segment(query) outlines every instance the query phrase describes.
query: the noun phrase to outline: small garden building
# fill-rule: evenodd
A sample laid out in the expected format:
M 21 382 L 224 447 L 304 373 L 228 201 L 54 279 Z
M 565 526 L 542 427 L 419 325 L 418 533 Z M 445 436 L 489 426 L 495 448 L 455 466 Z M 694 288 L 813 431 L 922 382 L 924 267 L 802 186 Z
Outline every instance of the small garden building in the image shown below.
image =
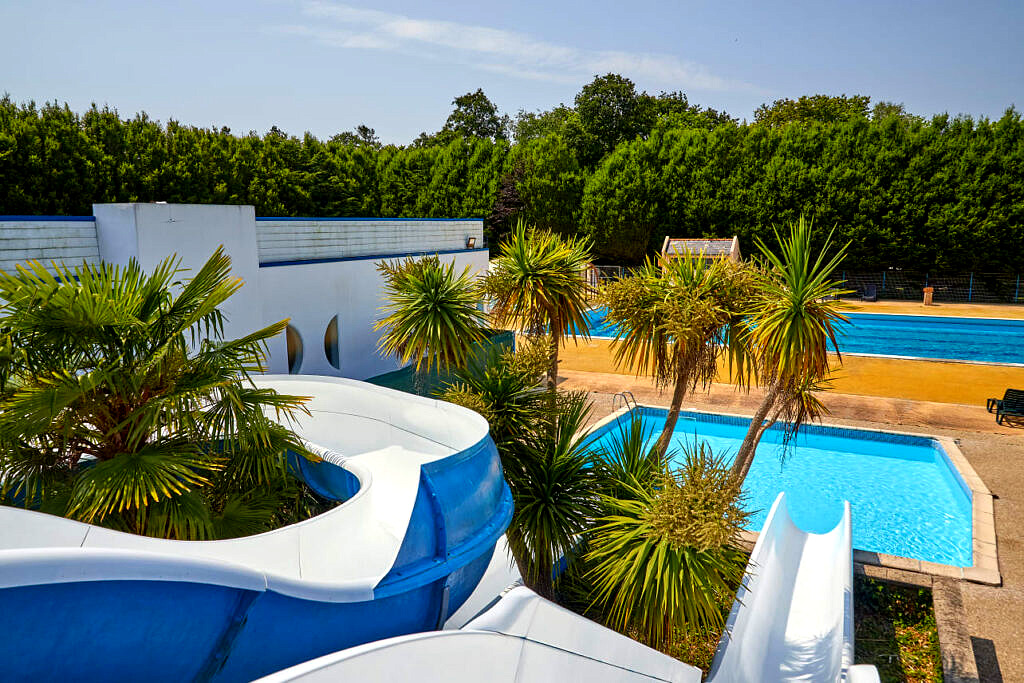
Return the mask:
M 739 244 L 738 235 L 731 238 L 674 238 L 666 237 L 662 249 L 662 256 L 668 259 L 681 257 L 688 253 L 694 255 L 702 255 L 704 259 L 714 260 L 724 258 L 734 261 L 738 261 L 742 258 Z

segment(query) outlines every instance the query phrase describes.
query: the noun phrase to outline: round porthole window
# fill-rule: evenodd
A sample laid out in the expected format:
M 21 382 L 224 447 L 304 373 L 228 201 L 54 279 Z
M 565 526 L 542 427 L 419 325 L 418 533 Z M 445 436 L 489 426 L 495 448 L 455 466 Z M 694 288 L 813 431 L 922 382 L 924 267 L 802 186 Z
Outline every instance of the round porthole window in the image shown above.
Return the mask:
M 300 371 L 303 355 L 303 345 L 301 336 L 298 332 L 291 324 L 286 327 L 286 334 L 288 361 L 288 371 L 292 374 L 296 374 Z
M 339 344 L 338 325 L 338 317 L 336 314 L 331 320 L 327 327 L 324 338 L 324 346 L 325 354 L 330 364 L 335 368 L 340 370 Z

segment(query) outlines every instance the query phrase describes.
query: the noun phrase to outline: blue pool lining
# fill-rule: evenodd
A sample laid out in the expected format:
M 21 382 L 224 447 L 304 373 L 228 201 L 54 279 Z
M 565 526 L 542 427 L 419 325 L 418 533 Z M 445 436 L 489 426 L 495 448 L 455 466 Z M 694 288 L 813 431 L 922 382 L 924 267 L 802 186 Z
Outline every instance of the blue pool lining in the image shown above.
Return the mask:
M 953 462 L 941 440 L 934 436 L 865 428 L 858 428 L 824 424 L 806 424 L 800 428 L 801 434 L 839 437 L 905 445 L 928 447 L 942 455 L 954 480 L 973 505 L 973 491 L 964 478 L 958 466 Z M 711 412 L 692 410 L 684 410 L 680 412 L 680 418 L 690 418 L 699 421 L 745 427 L 750 424 L 751 417 L 736 414 Z M 595 437 L 615 425 L 623 425 L 634 413 L 633 409 L 625 408 L 594 424 L 587 435 Z M 640 404 L 635 410 L 642 416 L 662 417 L 668 414 L 668 409 L 660 407 Z M 783 425 L 777 423 L 769 427 L 769 431 L 783 431 Z
M 971 502 L 971 535 L 972 539 L 971 566 L 950 565 L 893 555 L 876 551 L 854 550 L 854 561 L 859 564 L 907 570 L 907 562 L 917 563 L 917 568 L 911 567 L 909 571 L 919 571 L 927 575 L 960 578 L 985 585 L 1002 585 L 1002 577 L 999 571 L 997 554 L 990 558 L 980 557 L 976 546 L 979 541 L 996 549 L 998 542 L 991 522 L 986 526 L 980 522 L 978 511 L 994 516 L 992 494 L 952 438 L 867 428 L 857 428 L 832 425 L 808 425 L 813 428 L 834 430 L 833 432 L 855 432 L 868 435 L 888 435 L 935 442 L 956 481 Z M 599 436 L 598 432 L 605 433 L 628 418 L 633 410 L 625 407 L 606 416 L 592 425 L 587 431 L 587 436 Z M 732 418 L 749 424 L 750 417 L 739 415 L 689 410 L 680 412 L 682 416 Z M 978 481 L 978 489 L 969 484 L 953 456 L 954 452 L 972 477 Z M 637 408 L 644 414 L 668 413 L 666 408 L 641 404 Z M 758 538 L 758 532 L 744 531 L 744 538 L 752 543 Z
M 987 318 L 956 316 L 913 315 L 888 313 L 871 313 L 851 312 L 845 314 L 852 319 L 889 318 L 902 318 L 916 322 L 949 320 L 959 324 L 980 326 L 992 323 L 1005 324 L 1009 323 L 1011 327 L 1020 327 L 1024 333 L 1024 320 L 1008 318 Z M 1001 367 L 1024 367 L 1024 363 L 915 356 L 867 353 L 863 352 L 840 351 L 841 354 L 858 357 L 881 358 L 901 360 L 913 360 L 948 363 L 987 365 Z M 591 334 L 589 338 L 603 340 L 617 340 L 617 335 Z M 600 310 L 601 307 L 594 306 L 587 309 L 587 314 Z

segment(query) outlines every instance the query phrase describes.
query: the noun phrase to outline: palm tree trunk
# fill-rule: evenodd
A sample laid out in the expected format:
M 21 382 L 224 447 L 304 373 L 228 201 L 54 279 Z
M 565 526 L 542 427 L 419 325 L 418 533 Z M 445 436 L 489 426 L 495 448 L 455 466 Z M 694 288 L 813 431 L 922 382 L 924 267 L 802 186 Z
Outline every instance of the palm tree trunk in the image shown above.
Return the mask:
M 552 576 L 553 572 L 553 568 L 548 568 L 546 573 L 542 570 L 537 571 L 535 576 L 531 576 L 530 565 L 522 559 L 513 550 L 512 554 L 520 575 L 523 579 L 525 585 L 543 598 L 554 601 L 554 590 Z
M 673 393 L 672 401 L 666 419 L 665 425 L 657 443 L 655 447 L 660 460 L 664 458 L 678 419 L 683 399 L 684 399 L 689 378 L 688 376 L 684 376 L 677 379 Z
M 557 378 L 559 358 L 559 352 L 560 340 L 558 335 L 552 332 L 551 336 L 550 359 L 547 382 L 549 391 L 555 392 L 557 388 Z
M 738 451 L 730 473 L 741 481 L 745 478 L 752 464 L 757 446 L 764 432 L 774 420 L 766 422 L 766 418 L 778 400 L 781 388 L 778 382 L 773 382 L 767 387 L 763 400 L 752 418 L 746 435 Z

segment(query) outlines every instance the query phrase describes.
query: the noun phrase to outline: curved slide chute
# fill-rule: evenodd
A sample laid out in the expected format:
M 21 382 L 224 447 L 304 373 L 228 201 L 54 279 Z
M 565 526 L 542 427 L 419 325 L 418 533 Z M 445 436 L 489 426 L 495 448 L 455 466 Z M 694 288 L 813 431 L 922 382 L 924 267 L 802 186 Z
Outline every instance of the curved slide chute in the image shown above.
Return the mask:
M 737 683 L 748 681 L 767 683 L 810 681 L 817 683 L 869 683 L 879 680 L 874 666 L 853 666 L 853 618 L 851 520 L 849 503 L 845 502 L 841 519 L 831 531 L 820 535 L 802 531 L 789 516 L 784 493 L 780 493 L 772 507 L 755 545 L 742 583 L 731 611 L 709 675 L 709 683 Z
M 328 655 L 267 676 L 258 683 L 324 683 L 346 680 L 378 681 L 415 680 L 425 683 L 456 683 L 485 680 L 501 683 L 563 683 L 570 680 L 597 683 L 627 681 L 700 683 L 701 672 L 545 600 L 523 587 L 501 588 L 515 576 L 504 545 L 500 545 L 478 589 L 447 627 L 458 629 L 391 638 Z M 874 666 L 853 665 L 852 553 L 849 504 L 836 528 L 825 534 L 805 533 L 792 522 L 781 493 L 774 504 L 757 542 L 718 649 L 709 679 L 710 683 L 773 683 L 800 681 L 819 683 L 879 683 Z M 468 616 L 479 604 L 485 606 L 481 614 Z M 502 597 L 485 603 L 489 594 Z
M 317 517 L 264 534 L 222 541 L 188 542 L 139 537 L 19 508 L 0 506 L 0 610 L 8 627 L 0 641 L 5 680 L 247 680 L 338 650 L 389 637 L 440 628 L 476 588 L 512 515 L 512 501 L 486 421 L 475 413 L 453 405 L 346 379 L 304 376 L 264 376 L 256 383 L 292 394 L 311 396 L 310 415 L 298 418 L 295 431 L 324 459 L 318 463 L 296 461 L 303 477 L 321 495 L 346 502 Z
M 420 683 L 565 683 L 572 681 L 591 683 L 700 683 L 701 671 L 615 632 L 539 597 L 528 588 L 518 587 L 508 592 L 492 607 L 460 629 L 410 635 L 368 644 L 309 661 L 261 679 L 258 683 L 331 683 L 339 681 L 416 681 Z

